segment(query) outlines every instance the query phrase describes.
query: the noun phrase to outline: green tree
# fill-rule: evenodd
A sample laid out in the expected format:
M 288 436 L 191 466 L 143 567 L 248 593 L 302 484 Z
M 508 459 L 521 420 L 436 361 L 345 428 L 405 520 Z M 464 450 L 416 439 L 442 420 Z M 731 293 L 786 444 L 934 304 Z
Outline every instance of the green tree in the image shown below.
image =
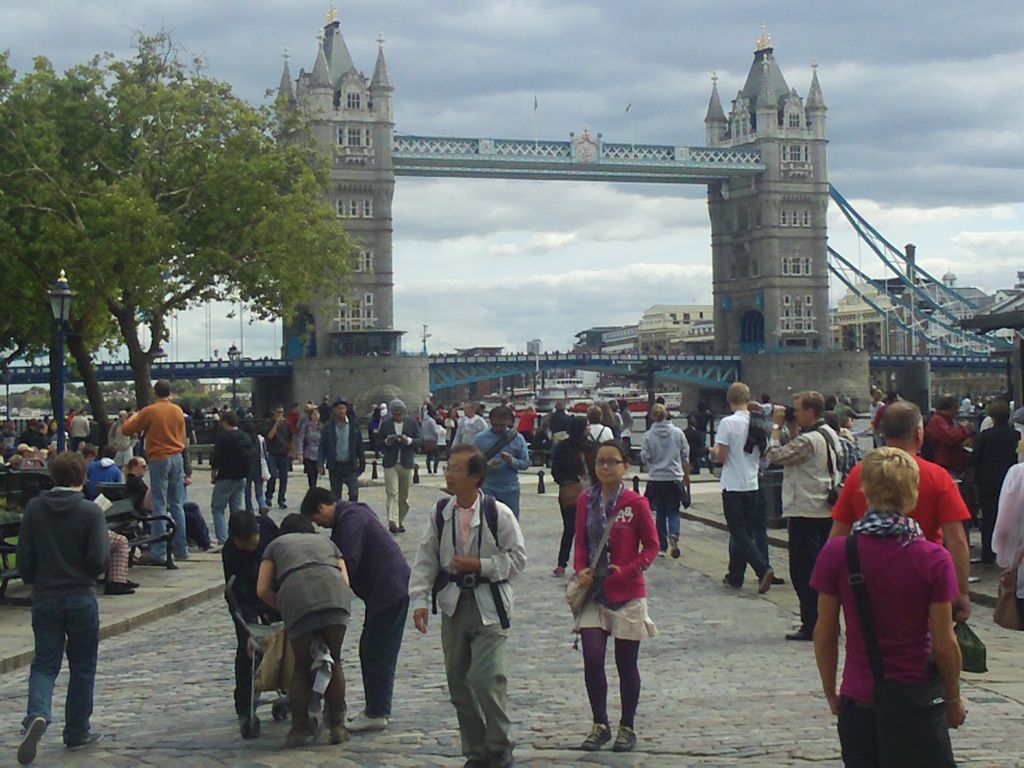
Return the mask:
M 151 401 L 151 366 L 168 334 L 168 316 L 212 299 L 242 300 L 256 318 L 289 317 L 296 306 L 308 301 L 328 283 L 339 292 L 349 264 L 350 244 L 333 210 L 322 197 L 328 163 L 316 156 L 294 114 L 253 106 L 233 95 L 229 85 L 204 75 L 197 60 L 186 65 L 168 35 L 140 36 L 132 57 L 122 61 L 106 55 L 57 75 L 47 60 L 38 58 L 32 71 L 18 79 L 3 56 L 0 60 L 0 174 L 5 190 L 0 197 L 0 239 L 23 270 L 39 274 L 44 285 L 59 263 L 78 293 L 70 350 L 90 392 L 102 393 L 89 372 L 95 347 L 113 341 L 127 346 L 139 406 Z

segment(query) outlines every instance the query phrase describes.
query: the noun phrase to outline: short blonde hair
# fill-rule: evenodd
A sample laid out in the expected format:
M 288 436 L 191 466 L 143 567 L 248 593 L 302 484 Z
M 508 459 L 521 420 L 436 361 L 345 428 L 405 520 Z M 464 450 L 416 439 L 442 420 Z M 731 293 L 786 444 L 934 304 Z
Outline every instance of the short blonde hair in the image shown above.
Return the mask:
M 870 452 L 862 462 L 861 487 L 867 501 L 868 509 L 874 511 L 903 514 L 910 512 L 917 504 L 920 473 L 919 466 L 913 456 L 901 449 L 889 447 L 883 447 Z
M 659 403 L 654 405 L 651 411 L 651 415 L 652 421 L 662 421 L 666 419 L 668 413 L 665 405 Z
M 729 386 L 727 393 L 727 402 L 731 405 L 742 405 L 750 402 L 750 391 L 749 386 L 741 382 L 735 382 Z

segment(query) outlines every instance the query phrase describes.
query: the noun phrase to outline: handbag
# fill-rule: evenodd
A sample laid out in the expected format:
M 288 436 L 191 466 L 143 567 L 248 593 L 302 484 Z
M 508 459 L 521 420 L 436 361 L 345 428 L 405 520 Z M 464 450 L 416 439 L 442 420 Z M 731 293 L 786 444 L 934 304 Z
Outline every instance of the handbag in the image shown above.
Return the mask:
M 583 484 L 577 480 L 562 483 L 558 488 L 558 499 L 560 507 L 575 507 L 579 498 L 582 494 L 583 490 Z
M 977 673 L 987 673 L 987 653 L 985 645 L 972 629 L 964 622 L 957 622 L 954 628 L 955 635 L 962 654 L 962 671 Z
M 1016 564 L 1003 571 L 1000 577 L 998 595 L 993 615 L 994 621 L 998 626 L 1017 631 L 1024 630 L 1024 621 L 1019 610 L 1016 596 L 1017 588 L 1017 576 L 1020 565 L 1020 559 Z
M 576 620 L 574 632 L 579 632 L 579 622 L 583 609 L 591 594 L 596 584 L 596 579 L 591 581 L 590 585 L 583 587 L 576 578 L 572 578 L 566 588 L 565 598 Z M 613 523 L 609 520 L 595 553 L 591 559 L 589 566 L 591 571 L 596 571 L 600 559 L 608 543 Z

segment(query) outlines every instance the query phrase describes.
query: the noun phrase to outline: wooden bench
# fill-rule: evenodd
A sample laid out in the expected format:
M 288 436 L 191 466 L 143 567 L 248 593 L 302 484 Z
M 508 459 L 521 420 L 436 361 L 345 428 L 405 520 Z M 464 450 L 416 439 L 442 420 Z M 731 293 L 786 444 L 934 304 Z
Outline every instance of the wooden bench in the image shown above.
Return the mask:
M 129 547 L 129 566 L 133 565 L 136 558 L 136 552 L 143 547 L 162 541 L 166 542 L 166 568 L 175 569 L 172 559 L 172 542 L 176 528 L 173 519 L 167 515 L 158 516 L 138 513 L 131 499 L 123 499 L 113 503 L 104 513 L 108 529 L 127 538 Z M 165 532 L 161 534 L 151 533 L 146 524 L 162 519 L 166 524 Z

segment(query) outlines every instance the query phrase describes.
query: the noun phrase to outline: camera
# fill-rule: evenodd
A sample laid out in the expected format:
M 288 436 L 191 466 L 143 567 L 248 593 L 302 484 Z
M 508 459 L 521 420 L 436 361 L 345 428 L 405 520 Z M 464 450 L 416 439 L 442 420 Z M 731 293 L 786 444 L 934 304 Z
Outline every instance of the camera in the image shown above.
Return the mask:
M 459 575 L 458 583 L 461 590 L 474 590 L 478 584 L 478 577 L 476 573 L 464 573 Z

